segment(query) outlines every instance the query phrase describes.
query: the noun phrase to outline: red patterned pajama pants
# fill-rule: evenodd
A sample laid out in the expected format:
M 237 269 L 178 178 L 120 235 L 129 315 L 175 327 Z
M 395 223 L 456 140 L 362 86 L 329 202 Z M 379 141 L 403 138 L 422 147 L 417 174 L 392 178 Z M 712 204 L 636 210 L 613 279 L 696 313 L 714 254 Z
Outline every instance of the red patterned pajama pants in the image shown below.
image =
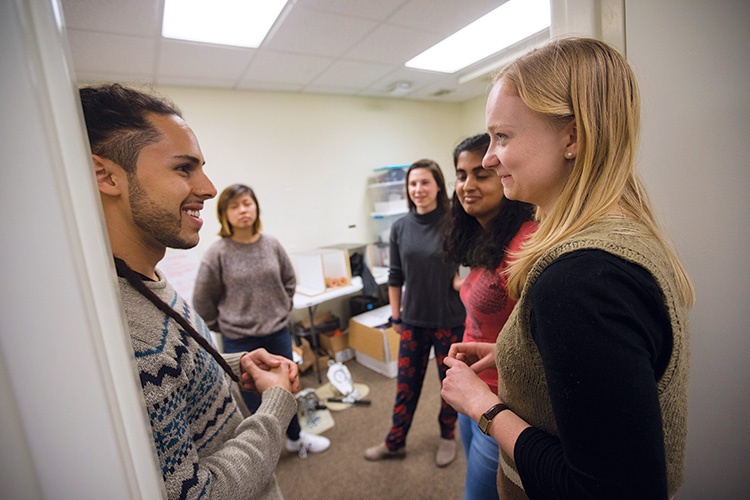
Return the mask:
M 434 346 L 436 360 L 440 381 L 444 380 L 447 369 L 443 361 L 447 355 L 451 344 L 462 341 L 464 326 L 447 329 L 421 328 L 404 323 L 400 341 L 398 364 L 397 391 L 392 420 L 392 427 L 386 439 L 386 445 L 389 450 L 395 450 L 405 446 L 407 436 L 421 392 L 429 360 L 430 349 Z M 455 434 L 455 425 L 457 418 L 457 412 L 441 398 L 441 405 L 438 419 L 441 437 L 445 439 L 453 439 Z

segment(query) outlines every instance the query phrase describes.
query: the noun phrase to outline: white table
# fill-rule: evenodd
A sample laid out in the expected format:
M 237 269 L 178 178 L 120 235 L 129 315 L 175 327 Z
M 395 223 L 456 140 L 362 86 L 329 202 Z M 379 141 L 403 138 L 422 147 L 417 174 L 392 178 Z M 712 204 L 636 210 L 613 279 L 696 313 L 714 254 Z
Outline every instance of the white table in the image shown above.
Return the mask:
M 362 280 L 360 276 L 356 276 L 351 278 L 351 284 L 346 286 L 326 289 L 323 293 L 309 296 L 301 293 L 295 293 L 293 300 L 293 309 L 298 310 L 307 309 L 310 323 L 310 331 L 311 345 L 315 359 L 315 369 L 317 374 L 318 382 L 322 382 L 321 372 L 318 361 L 318 332 L 315 331 L 314 318 L 314 308 L 318 305 L 330 301 L 334 299 L 351 295 L 360 292 L 363 288 Z M 377 284 L 383 284 L 387 282 L 387 268 L 380 268 L 376 267 L 372 269 L 373 276 Z

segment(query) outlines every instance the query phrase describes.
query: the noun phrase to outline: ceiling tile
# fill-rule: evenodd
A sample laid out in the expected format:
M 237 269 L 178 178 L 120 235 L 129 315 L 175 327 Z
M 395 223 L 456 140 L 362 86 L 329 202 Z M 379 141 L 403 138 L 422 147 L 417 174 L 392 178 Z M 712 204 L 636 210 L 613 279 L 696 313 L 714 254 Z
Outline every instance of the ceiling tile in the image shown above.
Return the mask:
M 234 84 L 240 78 L 255 54 L 255 49 L 221 46 L 162 39 L 160 46 L 157 69 L 159 82 L 165 77 L 185 76 L 187 78 L 194 78 L 199 75 L 204 75 L 221 80 L 231 80 Z
M 341 86 L 312 85 L 311 85 L 305 87 L 305 92 L 311 93 L 322 94 L 345 95 L 357 95 L 357 90 L 349 87 Z
M 162 1 L 146 0 L 109 1 L 105 0 L 63 0 L 62 4 L 65 23 L 68 28 L 98 32 L 107 32 L 119 34 L 141 36 L 153 36 L 161 33 Z
M 334 59 L 315 56 L 276 52 L 266 50 L 259 53 L 242 76 L 242 80 L 255 81 L 275 82 L 306 85 L 331 65 Z
M 256 82 L 247 80 L 243 80 L 238 84 L 236 88 L 244 90 L 257 90 L 277 92 L 300 92 L 304 89 L 304 85 L 294 84 L 260 82 Z
M 263 47 L 274 50 L 294 52 L 332 57 L 338 57 L 347 51 L 349 47 L 360 40 L 378 24 L 373 21 L 325 13 L 311 9 L 306 9 L 297 4 L 286 17 L 283 23 L 270 39 L 263 43 Z
M 145 74 L 151 74 L 154 68 L 156 47 L 154 39 L 115 35 L 108 35 L 83 31 L 72 30 L 67 32 L 76 71 L 91 72 L 112 72 L 116 74 L 126 74 L 130 73 Z
M 475 0 L 467 1 L 445 0 L 410 0 L 390 18 L 389 22 L 413 29 L 417 29 L 441 34 L 445 38 L 503 4 L 506 0 Z
M 419 89 L 419 93 L 424 96 L 431 98 L 437 98 L 443 100 L 453 100 L 461 88 L 456 80 L 447 79 L 440 81 L 435 81 L 431 82 Z M 471 92 L 472 96 L 474 94 L 478 95 L 483 92 L 484 86 L 480 89 L 474 88 Z
M 312 84 L 318 86 L 338 86 L 355 89 L 369 86 L 374 82 L 382 78 L 386 75 L 394 70 L 393 66 L 384 65 L 376 63 L 369 63 L 349 61 L 339 61 L 330 66 L 329 68 L 313 81 Z
M 474 93 L 473 84 L 457 85 L 455 76 L 472 71 L 472 66 L 454 75 L 413 70 L 403 67 L 404 62 L 501 4 L 503 0 L 384 0 L 373 1 L 329 0 L 298 0 L 290 2 L 290 6 L 269 37 L 257 50 L 163 39 L 160 30 L 164 0 L 60 0 L 77 79 L 94 81 L 119 81 L 138 84 L 144 83 L 294 92 L 359 95 L 388 95 L 388 88 L 397 80 L 411 80 L 414 90 L 402 98 L 452 100 Z M 451 93 L 435 97 L 433 93 L 450 88 Z M 486 60 L 473 66 L 486 66 Z
M 360 17 L 377 20 L 387 20 L 404 2 L 404 0 L 388 0 L 364 1 L 354 2 L 350 0 L 304 0 L 304 6 L 315 8 L 338 14 L 343 13 L 353 17 Z
M 181 75 L 177 76 L 163 75 L 159 75 L 156 79 L 155 83 L 159 85 L 168 86 L 206 87 L 213 88 L 223 88 L 228 89 L 235 88 L 237 81 L 234 79 L 228 79 L 217 77 L 213 77 L 209 74 L 204 75 L 197 75 L 191 76 Z
M 154 85 L 156 82 L 152 73 L 145 74 L 140 74 L 132 72 L 120 74 L 112 71 L 98 72 L 76 71 L 76 79 L 78 85 L 93 85 L 103 83 L 117 82 L 123 84 L 138 87 Z
M 374 82 L 367 88 L 372 89 L 376 89 L 382 91 L 387 91 L 392 84 L 397 81 L 403 81 L 410 82 L 414 90 L 421 88 L 436 80 L 436 73 L 403 67 L 399 67 L 385 77 Z M 438 77 L 441 81 L 447 75 L 439 75 Z
M 382 24 L 372 31 L 345 54 L 346 58 L 360 60 L 402 64 L 441 40 L 440 36 L 433 33 L 421 32 L 390 24 Z

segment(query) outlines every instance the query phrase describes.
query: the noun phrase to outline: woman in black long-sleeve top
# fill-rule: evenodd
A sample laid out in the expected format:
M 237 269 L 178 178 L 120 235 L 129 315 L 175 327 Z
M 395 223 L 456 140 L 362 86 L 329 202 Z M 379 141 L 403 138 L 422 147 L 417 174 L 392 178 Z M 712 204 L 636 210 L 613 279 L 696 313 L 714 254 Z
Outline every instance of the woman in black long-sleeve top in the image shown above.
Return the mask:
M 409 167 L 406 178 L 410 210 L 409 214 L 395 222 L 391 228 L 390 247 L 389 296 L 392 323 L 401 336 L 399 351 L 397 389 L 391 428 L 384 442 L 365 451 L 365 458 L 372 460 L 404 457 L 406 439 L 421 391 L 429 359 L 430 348 L 434 348 L 440 380 L 444 379 L 446 367 L 443 361 L 451 345 L 462 340 L 465 312 L 458 293 L 453 287 L 453 280 L 457 273 L 457 265 L 446 260 L 443 251 L 442 225 L 449 203 L 441 170 L 433 160 L 420 160 Z M 455 428 L 458 413 L 442 399 L 439 416 L 440 438 L 435 460 L 438 466 L 446 466 L 454 460 L 456 455 Z
M 664 499 L 673 497 L 682 483 L 687 422 L 687 391 L 689 346 L 687 320 L 693 300 L 693 287 L 674 251 L 665 241 L 634 168 L 639 121 L 639 95 L 635 77 L 627 62 L 616 50 L 597 40 L 572 38 L 555 41 L 516 60 L 498 74 L 487 103 L 487 126 L 492 140 L 482 165 L 501 176 L 506 198 L 536 204 L 539 229 L 513 257 L 508 276 L 508 289 L 519 301 L 494 345 L 465 343 L 452 347 L 442 394 L 459 411 L 469 416 L 499 443 L 501 451 L 498 487 L 501 499 L 531 498 Z M 495 363 L 499 373 L 498 395 L 492 394 L 473 372 Z

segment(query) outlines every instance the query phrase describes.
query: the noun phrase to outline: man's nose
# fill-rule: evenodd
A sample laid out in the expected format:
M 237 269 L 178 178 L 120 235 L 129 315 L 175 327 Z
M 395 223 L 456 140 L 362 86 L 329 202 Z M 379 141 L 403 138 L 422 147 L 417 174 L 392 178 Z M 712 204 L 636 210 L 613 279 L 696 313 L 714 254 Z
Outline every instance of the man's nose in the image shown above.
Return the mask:
M 215 197 L 217 193 L 215 186 L 205 173 L 202 172 L 196 180 L 196 185 L 194 190 L 201 198 L 206 199 L 211 199 Z

